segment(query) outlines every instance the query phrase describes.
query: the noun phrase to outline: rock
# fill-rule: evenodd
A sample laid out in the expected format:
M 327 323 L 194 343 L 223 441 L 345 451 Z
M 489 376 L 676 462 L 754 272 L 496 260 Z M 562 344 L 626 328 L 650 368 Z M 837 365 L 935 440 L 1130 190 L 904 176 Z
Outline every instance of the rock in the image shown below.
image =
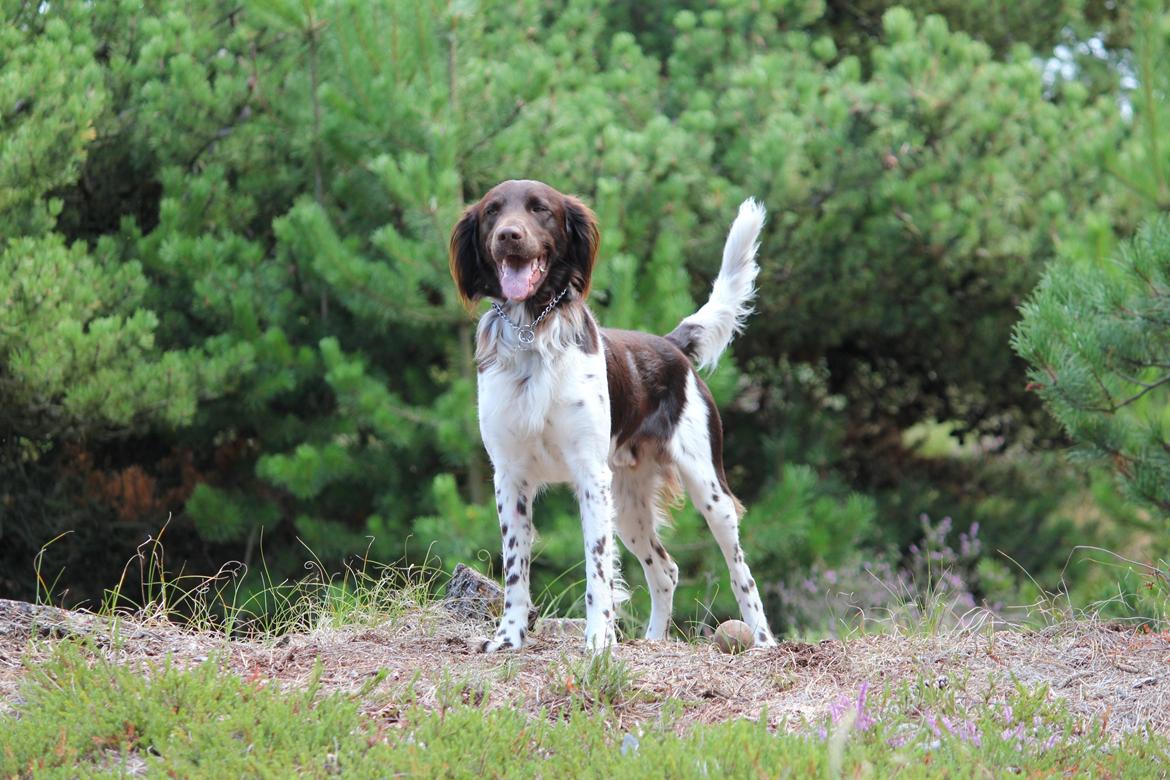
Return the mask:
M 74 612 L 56 607 L 9 600 L 0 598 L 0 635 L 8 635 L 25 637 L 36 635 L 48 638 L 73 637 L 88 637 L 99 631 L 108 630 L 107 620 L 87 613 Z
M 444 606 L 454 614 L 467 619 L 485 621 L 496 621 L 502 613 L 504 602 L 504 590 L 494 581 L 461 563 L 456 565 L 447 586 Z M 527 628 L 531 630 L 535 625 L 538 613 L 534 605 L 529 611 Z

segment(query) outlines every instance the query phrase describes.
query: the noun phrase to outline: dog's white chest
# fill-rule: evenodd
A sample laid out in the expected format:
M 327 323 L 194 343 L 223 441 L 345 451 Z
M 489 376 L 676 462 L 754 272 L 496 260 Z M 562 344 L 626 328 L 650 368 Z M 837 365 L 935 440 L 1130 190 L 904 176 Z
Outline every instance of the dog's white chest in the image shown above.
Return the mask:
M 478 382 L 478 405 L 481 433 L 490 457 L 498 469 L 503 464 L 518 466 L 540 483 L 567 482 L 571 477 L 571 464 L 582 457 L 607 457 L 610 421 L 608 391 L 603 357 L 574 351 L 550 363 L 533 354 L 506 365 L 494 365 L 481 373 Z

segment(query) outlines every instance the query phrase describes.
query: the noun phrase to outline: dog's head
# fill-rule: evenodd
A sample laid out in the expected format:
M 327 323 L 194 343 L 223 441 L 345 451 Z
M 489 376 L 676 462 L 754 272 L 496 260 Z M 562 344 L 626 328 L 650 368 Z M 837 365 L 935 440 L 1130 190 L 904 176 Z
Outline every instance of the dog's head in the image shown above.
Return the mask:
M 450 242 L 449 268 L 461 298 L 468 305 L 485 296 L 540 306 L 569 286 L 583 298 L 588 292 L 599 243 L 599 233 L 594 213 L 575 197 L 564 195 L 544 183 L 528 180 L 509 180 L 495 186 L 477 202 L 467 208 L 453 230 Z

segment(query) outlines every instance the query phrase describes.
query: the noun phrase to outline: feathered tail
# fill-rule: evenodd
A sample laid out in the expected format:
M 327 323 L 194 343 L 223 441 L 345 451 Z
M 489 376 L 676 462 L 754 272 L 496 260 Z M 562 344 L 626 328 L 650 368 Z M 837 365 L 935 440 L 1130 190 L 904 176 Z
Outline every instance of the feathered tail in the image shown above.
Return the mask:
M 755 294 L 754 282 L 759 270 L 756 260 L 759 235 L 764 225 L 766 213 L 764 207 L 752 197 L 741 204 L 726 241 L 720 271 L 714 282 L 710 299 L 697 312 L 687 317 L 666 337 L 702 368 L 713 368 L 735 334 L 742 331 L 745 319 L 752 311 L 751 302 Z

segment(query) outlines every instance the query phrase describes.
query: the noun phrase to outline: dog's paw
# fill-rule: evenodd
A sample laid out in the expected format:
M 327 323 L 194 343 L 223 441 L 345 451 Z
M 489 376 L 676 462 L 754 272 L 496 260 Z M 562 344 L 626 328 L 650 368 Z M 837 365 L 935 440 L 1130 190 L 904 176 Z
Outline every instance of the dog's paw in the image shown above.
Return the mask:
M 594 654 L 600 654 L 608 649 L 616 647 L 617 643 L 615 632 L 612 623 L 599 629 L 591 630 L 587 628 L 585 636 L 585 648 L 587 652 Z
M 480 644 L 479 652 L 484 653 L 492 653 L 500 651 L 513 650 L 520 649 L 525 643 L 526 636 L 523 631 L 515 634 L 504 633 L 497 631 L 496 635 L 493 639 L 485 640 Z
M 494 653 L 500 651 L 518 649 L 511 640 L 505 639 L 494 639 L 490 640 L 484 640 L 479 647 L 479 653 Z

